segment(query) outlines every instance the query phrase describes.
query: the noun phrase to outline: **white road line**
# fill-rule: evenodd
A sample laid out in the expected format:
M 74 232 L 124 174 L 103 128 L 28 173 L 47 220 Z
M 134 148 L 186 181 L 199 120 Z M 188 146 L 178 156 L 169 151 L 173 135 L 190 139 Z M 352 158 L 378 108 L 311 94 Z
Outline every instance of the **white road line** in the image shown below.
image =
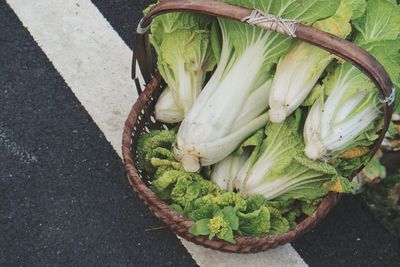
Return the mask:
M 131 51 L 121 39 L 94 5 L 88 0 L 65 1 L 61 0 L 37 0 L 33 1 L 19 0 L 6 0 L 39 45 L 102 131 L 119 155 L 121 155 L 121 138 L 124 121 L 137 95 L 130 77 Z M 294 249 L 288 245 L 266 252 L 253 255 L 243 255 L 222 253 L 203 248 L 186 241 L 182 242 L 200 266 L 307 266 Z
M 7 1 L 22 22 L 29 30 L 31 34 L 63 77 L 83 105 L 98 125 L 117 152 L 121 155 L 121 141 L 122 135 L 121 131 L 126 116 L 130 110 L 132 103 L 138 97 L 130 76 L 132 52 L 104 18 L 95 6 L 88 0 L 67 1 L 59 0 L 36 0 L 32 1 L 20 0 Z
M 182 242 L 189 251 L 194 259 L 200 266 L 236 267 L 236 266 L 245 267 L 306 267 L 307 265 L 296 251 L 289 244 L 275 249 L 255 254 L 240 254 L 226 253 L 204 248 L 196 245 L 181 238 Z

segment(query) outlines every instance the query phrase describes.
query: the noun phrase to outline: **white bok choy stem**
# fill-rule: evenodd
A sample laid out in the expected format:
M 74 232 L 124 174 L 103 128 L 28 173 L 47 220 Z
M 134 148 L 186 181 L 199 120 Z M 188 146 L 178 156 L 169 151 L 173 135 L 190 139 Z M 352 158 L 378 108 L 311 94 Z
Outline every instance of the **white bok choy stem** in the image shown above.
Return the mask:
M 155 117 L 158 121 L 166 123 L 177 123 L 181 122 L 184 118 L 184 111 L 176 105 L 175 101 L 171 92 L 169 88 L 168 87 L 163 90 L 163 91 L 158 99 L 156 104 L 155 107 Z
M 311 109 L 305 123 L 304 132 L 304 139 L 306 144 L 305 151 L 306 155 L 312 160 L 322 159 L 327 156 L 345 149 L 351 145 L 353 141 L 371 125 L 380 113 L 375 105 L 375 98 L 376 94 L 374 89 L 368 92 L 367 90 L 361 91 L 343 101 L 345 90 L 350 88 L 343 86 L 339 89 L 334 89 L 324 105 L 321 99 L 317 100 Z M 368 103 L 367 105 L 360 107 L 361 103 Z
M 157 66 L 170 91 L 162 96 L 158 101 L 162 102 L 158 106 L 157 118 L 167 123 L 173 123 L 182 121 L 184 117 L 192 107 L 204 85 L 206 74 L 214 69 L 216 62 L 211 43 L 211 24 L 216 21 L 211 17 L 199 14 L 175 12 L 156 17 L 152 22 L 150 40 L 158 55 Z M 171 95 L 178 110 L 182 110 L 183 116 L 170 116 L 171 108 L 165 105 L 173 103 L 170 101 Z
M 253 162 L 258 153 L 264 138 L 264 129 L 262 128 L 240 145 L 240 147 L 227 157 L 213 166 L 212 169 L 211 180 L 215 183 L 222 189 L 232 192 L 236 190 L 237 186 L 237 177 L 242 167 L 249 162 Z
M 327 193 L 322 187 L 322 184 L 330 179 L 337 172 L 334 168 L 324 163 L 316 163 L 304 157 L 302 152 L 304 145 L 300 130 L 300 120 L 291 115 L 282 123 L 268 123 L 265 131 L 267 136 L 263 142 L 256 157 L 250 158 L 243 166 L 236 177 L 236 189 L 242 197 L 246 198 L 252 195 L 259 194 L 263 195 L 267 199 L 273 199 L 297 190 L 297 196 L 307 198 L 315 198 Z
M 316 46 L 300 41 L 298 41 L 296 45 L 279 61 L 273 82 L 269 101 L 270 107 L 269 115 L 272 122 L 278 123 L 282 122 L 300 106 L 307 97 L 330 62 L 335 57 L 328 52 Z M 312 26 L 343 38 L 347 36 L 351 31 L 351 27 L 349 22 L 352 16 L 353 12 L 348 0 L 342 0 L 338 9 L 334 15 L 329 18 L 315 22 Z
M 207 166 L 217 163 L 229 155 L 242 142 L 250 135 L 267 123 L 268 117 L 266 110 L 268 106 L 268 101 L 264 102 L 265 98 L 250 97 L 259 94 L 269 95 L 270 83 L 268 82 L 271 69 L 278 60 L 291 46 L 292 40 L 283 35 L 267 31 L 239 22 L 218 18 L 222 35 L 222 48 L 219 62 L 214 74 L 203 90 L 190 111 L 186 116 L 179 129 L 174 151 L 177 158 L 182 164 L 185 170 L 191 172 L 198 171 L 201 166 Z M 284 0 L 280 6 L 269 1 L 230 0 L 225 2 L 261 10 L 267 13 L 294 19 L 310 24 L 319 19 L 331 16 L 336 10 L 339 5 L 339 1 L 310 0 L 302 1 Z
M 240 168 L 241 168 L 248 158 L 250 154 L 246 152 L 241 156 L 233 154 L 227 157 L 213 166 L 212 174 L 211 177 L 211 181 L 218 185 L 221 189 L 226 190 L 232 192 L 235 190 L 235 185 L 236 177 L 239 172 Z
M 310 111 L 304 127 L 305 153 L 309 158 L 314 160 L 327 158 L 337 155 L 342 151 L 359 145 L 368 146 L 373 142 L 377 130 L 376 121 L 380 113 L 380 103 L 377 97 L 377 91 L 374 85 L 367 76 L 349 63 L 344 63 L 339 66 L 324 80 L 323 87 L 328 96 L 325 100 L 323 95 L 315 102 Z M 356 43 L 376 57 L 379 62 L 385 67 L 395 84 L 399 84 L 400 74 L 400 58 L 399 54 L 400 44 L 398 38 L 400 31 L 400 9 L 396 4 L 389 1 L 368 0 L 365 14 L 353 22 L 354 27 L 357 31 L 355 38 Z

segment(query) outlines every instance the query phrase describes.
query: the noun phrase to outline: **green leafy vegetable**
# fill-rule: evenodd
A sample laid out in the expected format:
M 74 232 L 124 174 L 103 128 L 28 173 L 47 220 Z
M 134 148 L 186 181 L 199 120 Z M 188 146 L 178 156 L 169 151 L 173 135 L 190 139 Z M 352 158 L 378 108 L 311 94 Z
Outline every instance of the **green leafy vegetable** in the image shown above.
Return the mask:
M 359 33 L 356 39 L 356 42 L 361 45 L 371 42 L 392 40 L 396 40 L 398 37 L 400 29 L 399 30 L 400 20 L 400 9 L 397 4 L 391 1 L 385 0 L 368 0 L 366 13 L 360 18 L 354 21 L 353 24 L 354 27 Z
M 332 54 L 320 48 L 302 41 L 298 41 L 296 45 L 279 61 L 271 89 L 269 101 L 270 109 L 269 113 L 271 122 L 281 123 L 300 106 L 307 97 L 328 65 L 334 58 Z M 325 31 L 343 38 L 347 36 L 351 31 L 351 27 L 349 22 L 352 15 L 352 10 L 348 0 L 342 0 L 339 7 L 334 15 L 326 19 L 314 23 L 313 27 Z
M 350 5 L 352 9 L 352 15 L 351 19 L 353 20 L 358 18 L 362 16 L 365 12 L 366 8 L 366 1 L 364 0 L 348 0 L 348 2 Z
M 330 179 L 337 172 L 334 168 L 324 163 L 310 161 L 299 156 L 304 146 L 299 130 L 299 124 L 294 116 L 290 116 L 285 122 L 279 124 L 269 123 L 266 128 L 267 137 L 263 143 L 256 161 L 252 164 L 245 164 L 239 173 L 237 181 L 238 191 L 242 196 L 247 197 L 256 194 L 261 194 L 267 199 L 272 199 L 295 192 L 298 197 L 314 197 L 316 191 L 319 198 L 321 193 L 326 195 L 326 190 L 322 190 L 322 184 Z
M 184 177 L 188 178 L 190 176 L 189 175 L 177 170 L 170 170 L 172 171 L 167 171 L 162 174 L 158 179 L 154 180 L 151 186 L 152 191 L 153 191 L 163 200 L 167 200 L 171 199 L 171 194 L 177 181 L 179 177 Z
M 185 208 L 189 205 L 191 201 L 199 201 L 204 196 L 211 196 L 216 193 L 221 192 L 218 186 L 203 179 L 200 175 L 194 174 L 190 175 L 182 171 L 180 176 L 177 181 L 177 182 L 171 193 L 171 197 L 174 202 L 180 205 Z M 214 202 L 211 201 L 210 204 Z
M 306 216 L 312 216 L 328 192 L 354 193 L 359 184 L 346 178 L 367 160 L 371 145 L 378 137 L 376 132 L 383 124 L 378 119 L 381 107 L 374 84 L 355 67 L 342 61 L 336 62 L 331 54 L 307 43 L 301 43 L 283 35 L 224 18 L 214 19 L 203 15 L 177 12 L 160 16 L 153 21 L 151 38 L 158 55 L 158 67 L 168 86 L 161 95 L 155 107 L 156 117 L 159 121 L 178 123 L 184 119 L 178 130 L 153 131 L 140 136 L 137 145 L 138 168 L 155 179 L 150 182 L 153 191 L 174 210 L 193 221 L 190 233 L 194 235 L 206 235 L 209 239 L 218 238 L 235 244 L 235 235 L 258 236 L 286 233 Z M 276 16 L 299 21 L 343 38 L 347 37 L 376 57 L 386 68 L 396 87 L 400 88 L 400 9 L 393 0 L 273 0 L 258 1 L 248 0 L 221 0 L 228 3 L 262 11 Z M 367 178 L 385 175 L 385 169 L 374 159 L 362 172 Z M 400 182 L 396 181 L 382 202 L 398 205 L 400 197 Z M 208 72 L 212 72 L 217 62 L 217 67 L 202 90 Z M 391 126 L 391 134 L 396 136 L 396 126 Z
M 216 195 L 210 194 L 195 200 L 195 206 L 197 207 L 201 207 L 201 206 L 213 203 L 221 207 L 228 206 L 232 206 L 238 209 L 239 210 L 244 210 L 246 207 L 246 203 L 244 199 L 242 198 L 237 194 L 233 192 L 227 192 L 220 194 Z
M 240 222 L 239 228 L 242 234 L 249 236 L 258 236 L 267 234 L 270 230 L 271 226 L 270 211 L 266 206 L 262 206 L 256 210 L 249 213 L 245 213 L 239 212 L 238 215 Z
M 176 154 L 186 171 L 193 172 L 199 170 L 201 166 L 213 165 L 223 159 L 235 150 L 238 145 L 250 135 L 267 123 L 268 117 L 266 113 L 269 92 L 271 83 L 270 79 L 272 67 L 278 60 L 290 47 L 293 40 L 281 34 L 268 31 L 239 22 L 218 17 L 222 38 L 222 47 L 217 68 L 190 111 L 182 123 L 178 132 Z M 224 2 L 250 8 L 256 8 L 267 13 L 292 19 L 296 19 L 307 24 L 311 24 L 319 19 L 328 17 L 334 14 L 339 5 L 340 0 L 307 0 L 301 1 L 287 0 L 277 1 L 225 0 Z
M 375 121 L 380 113 L 375 85 L 359 70 L 349 63 L 343 63 L 324 80 L 324 90 L 329 96 L 325 101 L 322 97 L 314 103 L 307 118 L 304 129 L 304 137 L 306 145 L 305 152 L 308 157 L 315 160 L 333 156 L 339 152 L 358 145 L 354 143 L 358 136 L 366 132 Z M 400 77 L 398 56 L 399 46 L 397 40 L 400 30 L 400 10 L 397 5 L 385 0 L 368 0 L 365 14 L 353 22 L 358 32 L 356 39 L 357 44 L 364 48 L 377 58 L 389 71 L 393 81 L 399 81 Z M 377 127 L 373 127 L 375 132 Z
M 275 234 L 286 233 L 290 228 L 290 222 L 280 214 L 279 210 L 272 208 L 270 208 L 271 224 L 270 234 Z
M 341 176 L 337 176 L 331 181 L 325 183 L 324 186 L 327 190 L 334 192 L 343 193 L 354 193 L 357 188 L 358 188 L 358 184 L 353 181 L 349 181 L 349 179 Z
M 233 191 L 236 186 L 236 178 L 241 168 L 250 157 L 253 153 L 258 153 L 257 150 L 260 146 L 264 137 L 263 129 L 261 129 L 252 136 L 245 141 L 236 151 L 224 159 L 213 166 L 211 180 L 215 183 L 222 189 L 229 191 Z
M 222 209 L 217 211 L 212 218 L 208 219 L 202 219 L 196 222 L 189 230 L 190 233 L 194 235 L 209 235 L 210 240 L 216 236 L 220 239 L 227 241 L 231 243 L 235 243 L 234 237 L 233 235 L 233 231 L 238 229 L 239 223 L 239 219 L 237 216 L 234 208 L 228 206 Z
M 198 14 L 174 12 L 155 17 L 152 23 L 150 40 L 156 51 L 158 56 L 157 66 L 160 72 L 167 84 L 169 88 L 162 96 L 156 106 L 156 118 L 161 121 L 169 123 L 179 122 L 190 109 L 198 96 L 203 86 L 207 72 L 213 71 L 216 62 L 211 45 L 211 38 L 210 29 L 213 18 L 203 15 Z
M 195 222 L 195 223 L 189 230 L 190 233 L 197 236 L 198 235 L 209 235 L 211 232 L 209 224 L 210 224 L 210 219 L 206 218 L 207 219 L 202 219 Z M 222 219 L 223 221 L 223 218 Z
M 163 159 L 174 160 L 174 156 L 171 152 L 173 143 L 176 137 L 176 131 L 172 130 L 164 131 L 156 130 L 149 133 L 143 134 L 139 139 L 137 144 L 138 166 L 140 170 L 143 170 L 149 174 L 155 173 L 155 169 L 151 163 L 151 158 L 159 158 Z
M 302 202 L 301 203 L 301 210 L 303 214 L 310 216 L 313 214 L 318 207 L 321 201 L 321 199 L 313 199 L 311 200 L 305 200 Z
M 195 209 L 188 214 L 188 217 L 193 220 L 196 221 L 203 219 L 210 218 L 212 218 L 215 213 L 219 210 L 220 210 L 220 206 L 214 203 L 209 203 L 202 206 L 197 209 Z
M 185 114 L 182 108 L 178 107 L 174 99 L 174 97 L 170 89 L 168 87 L 163 90 L 163 91 L 158 99 L 156 104 L 155 107 L 155 115 L 157 120 L 162 122 L 169 123 L 177 123 L 181 122 L 184 118 Z
M 246 211 L 248 212 L 252 212 L 258 210 L 263 206 L 266 204 L 266 199 L 261 195 L 252 195 L 246 199 Z

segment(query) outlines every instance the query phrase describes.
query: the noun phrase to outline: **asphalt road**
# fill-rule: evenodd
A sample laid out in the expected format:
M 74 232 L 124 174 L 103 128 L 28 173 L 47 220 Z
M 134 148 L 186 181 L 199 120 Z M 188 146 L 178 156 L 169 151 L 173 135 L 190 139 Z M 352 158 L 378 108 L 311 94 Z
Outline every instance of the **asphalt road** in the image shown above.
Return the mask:
M 68 86 L 4 0 L 0 0 L 0 191 L 0 266 L 150 266 L 189 266 L 197 265 L 174 234 L 167 230 L 145 231 L 162 224 L 154 218 L 132 191 L 127 182 L 121 160 Z M 371 215 L 358 197 L 348 196 L 343 199 L 328 216 L 325 221 L 314 230 L 292 244 L 309 266 L 400 266 L 400 241 L 385 230 Z M 132 47 L 135 27 L 141 16 L 141 11 L 149 1 L 107 0 L 92 0 L 128 46 Z
M 121 160 L 71 91 L 9 7 L 0 0 L 1 49 L 0 54 L 0 202 L 0 266 L 55 266 L 59 265 L 78 266 L 190 266 L 196 264 L 172 232 L 166 230 L 146 232 L 147 228 L 157 227 L 161 224 L 150 214 L 128 185 Z

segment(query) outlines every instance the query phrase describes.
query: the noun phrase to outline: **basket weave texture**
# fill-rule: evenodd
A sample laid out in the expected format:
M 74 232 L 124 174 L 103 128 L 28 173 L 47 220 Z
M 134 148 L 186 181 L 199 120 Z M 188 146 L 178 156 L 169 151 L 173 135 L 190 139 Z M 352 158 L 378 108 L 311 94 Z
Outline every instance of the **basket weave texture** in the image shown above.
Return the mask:
M 323 219 L 340 198 L 340 194 L 330 193 L 324 198 L 315 212 L 310 216 L 299 222 L 295 228 L 286 233 L 282 234 L 258 237 L 249 237 L 235 236 L 236 243 L 232 244 L 218 239 L 210 240 L 204 236 L 192 236 L 188 230 L 194 223 L 173 210 L 156 196 L 149 188 L 152 178 L 136 168 L 136 161 L 137 155 L 135 150 L 139 136 L 152 130 L 169 128 L 168 126 L 156 121 L 154 115 L 154 107 L 159 96 L 165 86 L 159 73 L 152 68 L 151 52 L 148 33 L 147 31 L 152 18 L 165 12 L 182 11 L 198 12 L 216 16 L 220 16 L 241 21 L 255 11 L 236 6 L 232 6 L 215 0 L 204 0 L 200 1 L 188 0 L 170 0 L 162 1 L 141 20 L 135 42 L 132 73 L 137 89 L 140 94 L 126 121 L 122 141 L 122 149 L 125 167 L 129 181 L 133 188 L 155 216 L 161 220 L 173 231 L 187 240 L 205 247 L 227 252 L 244 253 L 256 253 L 291 242 L 312 229 Z M 364 50 L 347 41 L 301 24 L 293 25 L 293 32 L 288 33 L 281 29 L 268 24 L 256 25 L 262 28 L 283 33 L 318 46 L 339 56 L 351 62 L 362 70 L 375 84 L 383 100 L 384 124 L 379 138 L 371 149 L 371 154 L 378 149 L 388 128 L 393 110 L 393 103 L 386 100 L 393 97 L 393 84 L 383 66 L 373 57 Z M 136 73 L 136 61 L 147 84 L 143 92 L 142 91 Z
M 260 237 L 243 237 L 239 236 L 235 238 L 236 244 L 231 244 L 220 239 L 209 240 L 208 237 L 191 235 L 187 230 L 192 226 L 193 222 L 173 210 L 165 203 L 158 198 L 148 187 L 151 178 L 136 168 L 136 153 L 135 149 L 138 138 L 144 133 L 158 129 L 165 129 L 166 125 L 160 123 L 155 121 L 153 112 L 155 103 L 163 88 L 160 75 L 156 74 L 135 103 L 126 121 L 123 136 L 123 144 L 122 148 L 124 161 L 129 181 L 140 198 L 157 218 L 161 220 L 173 231 L 185 239 L 202 246 L 227 252 L 246 253 L 254 253 L 274 248 L 292 241 L 314 228 L 326 215 L 339 199 L 339 195 L 335 193 L 330 193 L 325 197 L 316 211 L 312 215 L 301 222 L 292 230 L 286 233 L 282 234 Z

